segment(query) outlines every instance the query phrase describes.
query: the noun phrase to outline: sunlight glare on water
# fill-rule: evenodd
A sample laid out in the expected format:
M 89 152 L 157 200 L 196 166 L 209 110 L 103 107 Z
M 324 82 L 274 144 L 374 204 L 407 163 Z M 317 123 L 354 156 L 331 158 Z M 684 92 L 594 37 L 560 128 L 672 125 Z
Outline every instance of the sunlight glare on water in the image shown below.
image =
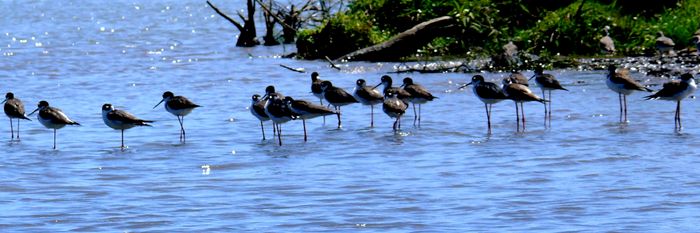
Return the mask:
M 392 132 L 392 120 L 375 107 L 375 128 L 370 128 L 369 106 L 354 105 L 342 107 L 343 129 L 335 129 L 335 116 L 307 121 L 309 141 L 304 143 L 301 122 L 293 121 L 283 125 L 283 146 L 278 146 L 268 121 L 264 126 L 268 140 L 261 140 L 260 124 L 248 111 L 252 94 L 263 94 L 266 85 L 275 85 L 279 93 L 318 102 L 309 92 L 310 76 L 285 70 L 279 64 L 320 72 L 322 78 L 350 91 L 359 77 L 374 85 L 398 63 L 344 63 L 342 72 L 330 68 L 326 62 L 283 59 L 279 56 L 295 51 L 294 45 L 246 48 L 234 48 L 237 30 L 201 1 L 1 1 L 2 9 L 12 9 L 0 14 L 1 90 L 14 92 L 31 112 L 41 99 L 60 109 L 83 126 L 68 126 L 58 131 L 58 150 L 52 150 L 52 133 L 35 120 L 21 122 L 21 142 L 11 141 L 7 118 L 0 122 L 1 161 L 0 166 L 0 230 L 5 231 L 55 232 L 60 231 L 106 232 L 179 231 L 333 232 L 367 230 L 386 232 L 561 232 L 568 231 L 685 232 L 697 230 L 700 188 L 697 149 L 700 145 L 697 101 L 693 98 L 683 102 L 684 131 L 673 132 L 673 102 L 642 100 L 643 92 L 629 96 L 629 124 L 619 125 L 617 95 L 606 88 L 602 71 L 551 70 L 570 91 L 554 92 L 552 128 L 543 128 L 543 105 L 526 102 L 527 126 L 525 133 L 515 133 L 514 103 L 506 101 L 493 106 L 493 134 L 487 134 L 483 104 L 468 89 L 458 89 L 475 74 L 391 74 L 397 86 L 405 75 L 430 89 L 439 99 L 422 106 L 422 127 L 414 127 L 412 108 L 403 119 L 401 132 Z M 125 131 L 126 150 L 120 150 L 120 133 L 103 125 L 100 107 L 108 102 L 141 118 L 156 121 L 153 127 L 138 127 Z M 153 108 L 166 90 L 185 96 L 201 106 L 185 118 L 187 144 L 178 143 L 179 123 L 163 107 Z M 242 1 L 213 2 L 231 15 L 243 6 Z M 482 73 L 488 81 L 499 82 L 507 73 Z M 666 80 L 649 79 L 635 72 L 635 78 L 657 85 Z

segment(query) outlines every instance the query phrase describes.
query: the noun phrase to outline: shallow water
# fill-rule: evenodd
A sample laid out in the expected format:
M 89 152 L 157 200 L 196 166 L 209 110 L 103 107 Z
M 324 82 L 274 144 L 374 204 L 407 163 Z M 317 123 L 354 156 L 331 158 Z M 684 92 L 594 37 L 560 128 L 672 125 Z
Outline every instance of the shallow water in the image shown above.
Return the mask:
M 334 118 L 309 120 L 309 141 L 304 143 L 301 122 L 283 124 L 283 147 L 272 140 L 261 141 L 259 123 L 249 112 L 250 97 L 272 83 L 284 94 L 315 101 L 309 90 L 309 76 L 279 68 L 278 63 L 320 72 L 322 77 L 351 91 L 356 79 L 363 78 L 373 85 L 397 64 L 350 63 L 340 72 L 329 68 L 324 61 L 298 61 L 278 58 L 295 49 L 291 46 L 234 48 L 236 29 L 217 15 L 202 1 L 152 2 L 3 1 L 0 19 L 1 91 L 13 91 L 31 111 L 39 100 L 47 100 L 84 126 L 59 129 L 58 150 L 51 150 L 52 134 L 36 121 L 22 123 L 21 142 L 11 142 L 6 117 L 0 117 L 1 158 L 0 171 L 0 229 L 5 232 L 106 231 L 267 231 L 282 232 L 317 231 L 448 232 L 488 231 L 525 232 L 617 231 L 628 232 L 685 232 L 697 229 L 700 189 L 697 154 L 699 129 L 697 100 L 683 101 L 684 130 L 680 133 L 673 131 L 673 102 L 642 100 L 642 92 L 629 96 L 629 124 L 619 125 L 617 96 L 605 87 L 603 72 L 552 71 L 571 92 L 554 92 L 552 128 L 543 127 L 543 107 L 537 103 L 526 103 L 527 132 L 516 133 L 513 103 L 505 102 L 493 106 L 493 134 L 487 134 L 483 104 L 467 89 L 457 89 L 474 74 L 409 74 L 415 81 L 429 88 L 440 98 L 422 107 L 422 127 L 412 127 L 412 111 L 404 118 L 401 132 L 393 133 L 391 120 L 376 107 L 374 128 L 369 128 L 369 108 L 358 105 L 343 107 L 343 128 L 337 131 Z M 156 120 L 154 126 L 126 130 L 126 151 L 119 150 L 119 132 L 104 126 L 99 107 L 109 102 L 142 118 Z M 166 89 L 204 106 L 186 116 L 187 144 L 178 143 L 178 121 L 161 107 L 152 109 Z M 230 13 L 242 4 L 214 2 Z M 664 82 L 635 74 L 635 78 L 651 84 Z M 486 73 L 487 80 L 495 81 L 506 75 Z M 270 123 L 266 123 L 267 137 L 271 137 Z

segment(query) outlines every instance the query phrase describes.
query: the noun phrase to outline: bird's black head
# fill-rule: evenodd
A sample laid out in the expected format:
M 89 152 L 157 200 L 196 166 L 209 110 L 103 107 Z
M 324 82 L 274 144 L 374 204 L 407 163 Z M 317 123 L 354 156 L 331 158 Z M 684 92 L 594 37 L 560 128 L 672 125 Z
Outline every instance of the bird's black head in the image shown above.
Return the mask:
M 274 86 L 270 85 L 271 86 L 267 86 L 265 90 L 266 93 L 268 94 L 275 93 L 276 91 Z
M 312 81 L 316 81 L 318 79 L 319 75 L 319 73 L 315 72 L 314 71 L 311 75 Z
M 366 81 L 363 79 L 359 79 L 356 81 L 356 85 L 362 87 L 366 85 Z
M 259 94 L 255 94 L 253 95 L 252 96 L 252 100 L 256 102 L 259 101 L 261 96 Z
M 403 79 L 403 84 L 404 86 L 409 85 L 413 85 L 413 80 L 409 77 L 407 77 Z
M 484 77 L 480 75 L 476 75 L 472 77 L 472 83 L 482 82 L 484 81 Z
M 38 108 L 48 107 L 49 105 L 49 103 L 47 101 L 43 100 L 39 102 L 37 106 L 38 106 Z
M 7 92 L 5 96 L 6 98 L 7 99 L 12 99 L 14 98 L 14 94 L 12 92 L 8 92 L 8 94 Z
M 693 75 L 689 73 L 685 73 L 681 75 L 680 78 L 681 80 L 685 81 L 689 80 L 694 79 Z
M 174 94 L 172 93 L 173 92 L 167 91 L 163 93 L 163 96 L 162 94 L 163 99 L 170 98 L 174 97 Z
M 385 83 L 390 83 L 390 84 L 392 83 L 392 79 L 391 77 L 387 75 L 383 75 L 381 78 L 381 82 L 383 83 L 387 82 Z
M 292 97 L 288 96 L 287 95 L 284 99 L 284 103 L 287 104 L 292 103 L 294 100 Z
M 111 104 L 107 103 L 103 105 L 102 108 L 103 111 L 110 111 L 114 108 L 113 107 Z
M 614 73 L 617 67 L 613 64 L 609 64 L 611 65 L 608 65 L 607 69 L 610 73 Z
M 333 86 L 331 82 L 326 80 L 326 81 L 321 82 L 321 84 L 320 84 L 322 89 L 324 90 Z
M 539 66 L 538 66 L 534 69 L 534 73 L 539 75 L 542 74 L 543 74 L 543 69 L 544 71 L 543 67 Z

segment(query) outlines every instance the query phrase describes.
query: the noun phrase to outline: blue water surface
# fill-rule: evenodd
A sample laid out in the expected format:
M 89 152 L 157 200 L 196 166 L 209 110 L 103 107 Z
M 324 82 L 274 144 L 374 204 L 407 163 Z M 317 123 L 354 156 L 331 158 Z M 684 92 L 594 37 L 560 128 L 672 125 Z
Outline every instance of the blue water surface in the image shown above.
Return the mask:
M 358 105 L 343 106 L 343 129 L 336 129 L 334 118 L 308 120 L 309 141 L 304 143 L 301 121 L 283 124 L 283 147 L 273 140 L 270 123 L 265 124 L 268 140 L 262 140 L 258 121 L 249 113 L 250 95 L 261 92 L 270 84 L 286 95 L 317 101 L 309 92 L 309 73 L 297 73 L 281 68 L 279 64 L 320 72 L 322 77 L 350 91 L 359 77 L 374 85 L 398 63 L 343 63 L 341 72 L 330 68 L 326 62 L 283 59 L 281 55 L 296 51 L 293 46 L 234 48 L 237 30 L 201 1 L 0 1 L 0 92 L 14 92 L 30 112 L 43 99 L 83 125 L 58 130 L 58 150 L 52 150 L 52 132 L 34 120 L 21 122 L 21 141 L 10 141 L 9 120 L 0 115 L 0 232 L 51 232 L 70 231 L 93 232 L 244 232 L 582 232 L 697 232 L 700 217 L 699 122 L 695 121 L 700 109 L 695 98 L 683 102 L 684 131 L 678 133 L 673 130 L 674 102 L 644 100 L 641 92 L 628 97 L 630 123 L 618 124 L 618 96 L 606 88 L 602 71 L 551 70 L 570 91 L 554 93 L 552 128 L 544 128 L 542 104 L 526 103 L 527 129 L 517 134 L 513 102 L 503 102 L 493 106 L 493 134 L 487 134 L 483 104 L 467 89 L 458 89 L 475 74 L 389 74 L 397 81 L 408 75 L 440 98 L 422 107 L 422 126 L 414 127 L 412 110 L 406 115 L 400 132 L 392 132 L 392 120 L 375 107 L 375 128 L 369 128 L 369 107 Z M 154 126 L 126 130 L 127 150 L 120 150 L 120 134 L 102 123 L 101 106 L 106 102 L 146 119 L 155 120 Z M 179 123 L 161 107 L 152 109 L 167 89 L 203 105 L 185 118 L 188 140 L 185 145 L 178 141 Z M 244 8 L 243 1 L 213 1 L 230 15 Z M 634 73 L 634 77 L 649 85 L 665 81 Z M 497 81 L 508 74 L 483 73 L 487 80 Z

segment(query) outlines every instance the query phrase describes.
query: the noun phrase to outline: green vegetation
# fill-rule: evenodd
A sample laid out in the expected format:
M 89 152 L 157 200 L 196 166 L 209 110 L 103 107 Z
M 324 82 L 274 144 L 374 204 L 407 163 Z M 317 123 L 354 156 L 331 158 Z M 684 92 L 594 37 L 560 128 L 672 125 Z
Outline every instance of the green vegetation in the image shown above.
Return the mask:
M 657 30 L 674 40 L 678 49 L 690 47 L 689 37 L 700 27 L 700 0 L 565 0 L 551 1 L 529 0 L 354 0 L 349 3 L 348 11 L 337 14 L 318 28 L 302 31 L 297 41 L 300 56 L 311 59 L 326 56 L 334 58 L 357 49 L 381 42 L 421 22 L 444 15 L 452 16 L 456 19 L 455 28 L 451 33 L 438 38 L 416 52 L 416 56 L 427 57 L 431 56 L 484 57 L 501 52 L 503 45 L 512 40 L 522 51 L 548 57 L 559 55 L 570 56 L 601 56 L 598 41 L 604 34 L 603 27 L 610 26 L 610 35 L 615 42 L 618 56 L 649 55 L 654 53 L 654 44 Z

